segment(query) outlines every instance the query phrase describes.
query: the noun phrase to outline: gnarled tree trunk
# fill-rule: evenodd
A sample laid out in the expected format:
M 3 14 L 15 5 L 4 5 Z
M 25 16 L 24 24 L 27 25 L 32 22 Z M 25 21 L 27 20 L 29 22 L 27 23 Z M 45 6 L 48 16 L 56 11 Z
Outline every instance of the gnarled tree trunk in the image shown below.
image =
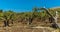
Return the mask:
M 53 22 L 52 27 L 55 28 L 59 28 L 59 27 L 55 21 L 55 18 L 48 12 L 49 10 L 45 8 L 41 8 L 40 10 L 45 10 L 46 12 L 50 17 L 50 20 L 52 24 Z

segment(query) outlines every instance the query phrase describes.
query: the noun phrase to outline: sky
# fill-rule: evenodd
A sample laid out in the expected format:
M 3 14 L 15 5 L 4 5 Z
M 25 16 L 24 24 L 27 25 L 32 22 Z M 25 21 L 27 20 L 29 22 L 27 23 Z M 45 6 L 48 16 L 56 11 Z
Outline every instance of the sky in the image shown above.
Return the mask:
M 35 7 L 44 7 L 45 5 L 46 8 L 57 7 L 58 6 L 59 8 L 60 4 L 60 0 L 0 0 L 0 9 L 1 9 L 5 10 L 3 11 L 10 10 L 17 12 L 26 12 L 33 11 L 31 10 Z

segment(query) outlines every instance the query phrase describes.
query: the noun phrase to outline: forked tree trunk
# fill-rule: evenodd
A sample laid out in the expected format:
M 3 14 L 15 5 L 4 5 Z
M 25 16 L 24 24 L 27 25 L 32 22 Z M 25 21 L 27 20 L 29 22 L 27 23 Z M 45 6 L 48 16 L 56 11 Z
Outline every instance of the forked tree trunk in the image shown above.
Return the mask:
M 9 26 L 9 20 L 5 20 L 7 21 L 4 21 L 4 26 L 6 26 L 4 27 Z

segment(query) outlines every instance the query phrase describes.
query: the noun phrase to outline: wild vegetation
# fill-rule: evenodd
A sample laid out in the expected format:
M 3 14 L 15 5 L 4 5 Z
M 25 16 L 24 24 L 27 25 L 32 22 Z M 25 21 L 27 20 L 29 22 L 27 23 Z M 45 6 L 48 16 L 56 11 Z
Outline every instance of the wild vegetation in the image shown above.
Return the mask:
M 38 19 L 40 20 L 36 21 L 37 23 L 38 21 L 43 22 L 44 21 L 45 23 L 45 20 L 49 20 L 50 16 L 51 15 L 48 15 L 48 11 L 47 13 L 43 8 L 42 10 L 39 8 L 33 8 L 32 12 L 21 12 L 21 13 L 10 11 L 12 10 L 6 11 L 0 10 L 0 22 L 3 22 L 4 24 L 4 26 L 9 26 L 10 21 L 12 25 L 13 24 L 15 23 L 13 22 L 22 22 L 26 21 L 28 24 L 28 21 L 30 25 L 36 17 Z M 58 11 L 59 13 L 58 13 L 60 17 L 60 14 L 60 8 L 54 8 L 56 9 L 52 8 L 48 8 L 49 12 L 50 13 L 51 13 L 52 16 L 50 17 L 55 16 L 55 11 Z M 52 21 L 47 21 L 50 22 Z M 43 10 L 44 10 L 44 11 L 43 12 Z M 58 18 L 59 18 L 59 17 L 58 16 Z
M 38 8 L 36 7 L 32 9 L 32 12 L 20 12 L 20 13 L 12 11 L 11 10 L 7 11 L 0 10 L 0 24 L 4 24 L 2 25 L 0 25 L 2 27 L 3 26 L 4 27 L 8 27 L 6 26 L 11 27 L 11 24 L 13 27 L 15 23 L 17 25 L 20 24 L 27 25 L 36 26 L 41 26 L 46 27 L 44 26 L 49 27 L 58 28 L 58 27 L 54 21 L 54 18 L 52 18 L 56 15 L 55 11 L 58 11 L 58 21 L 56 22 L 60 23 L 60 8 L 46 8 L 48 9 L 44 8 Z M 53 27 L 52 24 L 52 23 L 54 23 Z M 49 9 L 48 10 L 48 11 L 45 10 Z M 18 25 L 20 26 L 22 25 Z M 51 15 L 50 16 L 50 14 L 51 14 Z

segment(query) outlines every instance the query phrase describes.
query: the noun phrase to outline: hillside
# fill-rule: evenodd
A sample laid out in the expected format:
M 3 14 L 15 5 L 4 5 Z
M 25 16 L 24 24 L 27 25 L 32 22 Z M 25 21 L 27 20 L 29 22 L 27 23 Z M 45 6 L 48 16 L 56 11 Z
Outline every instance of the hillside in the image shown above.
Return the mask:
M 52 23 L 54 23 L 54 22 L 52 22 L 53 20 L 51 22 L 50 17 L 54 16 L 53 17 L 55 17 L 56 15 L 55 11 L 57 11 L 58 12 L 58 17 L 57 20 L 58 20 L 57 23 L 60 23 L 60 8 L 48 8 L 48 11 L 52 16 L 49 15 L 49 14 L 47 14 L 47 12 L 44 9 L 43 10 L 40 10 L 40 8 L 38 9 L 38 8 L 33 8 L 32 12 L 20 12 L 19 14 L 18 12 L 14 12 L 10 10 L 9 11 L 5 11 L 3 12 L 3 10 L 0 10 L 0 27 L 1 27 L 1 30 L 4 30 L 4 31 L 8 29 L 12 29 L 13 28 L 13 31 L 14 29 L 18 29 L 17 31 L 20 30 L 24 32 L 24 28 L 26 32 L 28 30 L 28 31 L 32 31 L 32 29 L 35 31 L 36 31 L 36 29 L 38 30 L 40 30 L 41 28 L 40 29 L 38 28 L 35 29 L 35 28 L 34 29 L 29 27 L 37 27 L 38 25 L 39 27 L 50 27 L 49 29 L 52 28 L 53 30 L 55 30 L 55 27 L 52 26 Z M 51 32 L 50 30 L 47 29 L 47 31 L 50 31 Z M 25 28 L 25 26 L 28 28 Z M 14 27 L 16 27 L 14 28 Z M 21 28 L 19 29 L 19 28 Z M 58 28 L 58 29 L 60 29 Z M 6 29 L 4 30 L 4 29 Z M 52 18 L 51 18 L 52 19 Z M 44 28 L 45 29 L 45 28 Z M 10 31 L 10 30 L 9 30 Z M 39 32 L 39 31 L 38 31 Z

